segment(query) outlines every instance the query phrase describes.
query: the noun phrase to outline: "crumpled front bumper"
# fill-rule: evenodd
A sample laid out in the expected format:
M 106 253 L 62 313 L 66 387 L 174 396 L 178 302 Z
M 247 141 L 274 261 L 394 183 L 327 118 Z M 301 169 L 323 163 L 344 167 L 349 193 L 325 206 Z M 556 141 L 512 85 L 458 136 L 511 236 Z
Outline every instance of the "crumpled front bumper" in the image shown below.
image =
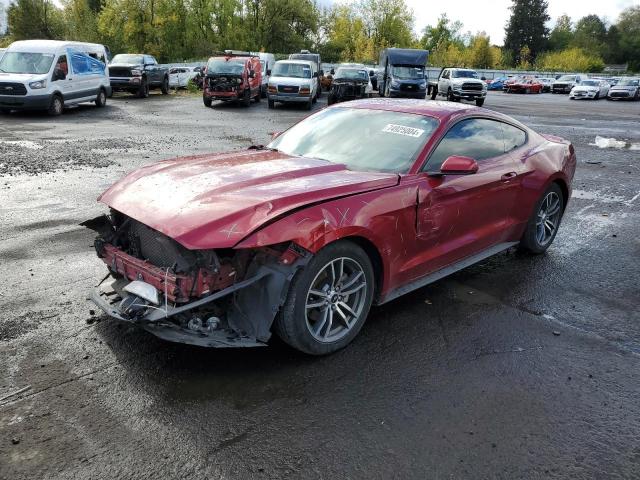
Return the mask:
M 182 327 L 169 319 L 179 313 L 183 313 L 233 293 L 256 282 L 265 276 L 267 272 L 263 272 L 233 286 L 201 299 L 176 307 L 169 305 L 150 306 L 148 312 L 140 317 L 132 317 L 124 313 L 120 305 L 122 299 L 116 291 L 109 286 L 96 288 L 91 291 L 88 299 L 109 316 L 117 320 L 138 326 L 160 338 L 169 341 L 207 347 L 244 347 L 265 346 L 265 343 L 246 336 L 240 336 L 228 329 L 224 329 L 208 331 L 198 331 Z

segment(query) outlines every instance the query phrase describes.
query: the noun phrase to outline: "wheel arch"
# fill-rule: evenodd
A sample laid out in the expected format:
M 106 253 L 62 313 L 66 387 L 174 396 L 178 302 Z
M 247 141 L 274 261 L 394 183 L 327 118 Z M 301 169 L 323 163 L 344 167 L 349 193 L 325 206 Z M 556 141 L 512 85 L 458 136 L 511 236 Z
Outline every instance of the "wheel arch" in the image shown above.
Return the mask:
M 563 197 L 563 206 L 565 210 L 569 200 L 569 190 L 568 186 L 566 182 L 563 178 L 556 178 L 550 183 L 553 184 L 557 184 L 561 190 Z
M 352 235 L 340 239 L 330 243 L 328 245 L 341 241 L 349 241 L 357 245 L 366 253 L 370 260 L 372 265 L 375 283 L 374 298 L 374 303 L 382 290 L 384 282 L 384 274 L 385 270 L 382 258 L 377 246 L 370 240 L 364 236 Z

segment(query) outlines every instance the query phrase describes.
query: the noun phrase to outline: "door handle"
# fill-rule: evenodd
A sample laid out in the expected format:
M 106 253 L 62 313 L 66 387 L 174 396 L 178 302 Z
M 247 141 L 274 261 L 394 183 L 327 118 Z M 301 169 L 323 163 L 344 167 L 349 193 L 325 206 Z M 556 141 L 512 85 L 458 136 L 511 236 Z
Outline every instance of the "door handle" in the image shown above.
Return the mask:
M 514 172 L 507 172 L 509 173 L 504 174 L 501 176 L 501 180 L 505 182 L 510 180 L 516 177 L 518 173 Z

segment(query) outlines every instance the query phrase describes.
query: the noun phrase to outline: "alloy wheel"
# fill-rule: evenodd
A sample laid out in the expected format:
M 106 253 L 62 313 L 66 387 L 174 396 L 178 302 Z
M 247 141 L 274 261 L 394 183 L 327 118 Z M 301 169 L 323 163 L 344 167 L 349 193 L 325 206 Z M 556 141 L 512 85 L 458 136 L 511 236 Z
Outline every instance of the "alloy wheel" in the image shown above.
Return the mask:
M 536 218 L 536 239 L 540 246 L 546 246 L 553 238 L 559 226 L 561 215 L 561 200 L 558 194 L 552 191 L 548 193 L 542 202 L 541 206 Z
M 312 281 L 306 297 L 306 326 L 313 337 L 318 341 L 324 343 L 335 342 L 345 337 L 357 323 L 362 314 L 366 304 L 367 292 L 367 279 L 362 267 L 356 260 L 346 257 L 341 257 L 332 260 L 321 269 Z

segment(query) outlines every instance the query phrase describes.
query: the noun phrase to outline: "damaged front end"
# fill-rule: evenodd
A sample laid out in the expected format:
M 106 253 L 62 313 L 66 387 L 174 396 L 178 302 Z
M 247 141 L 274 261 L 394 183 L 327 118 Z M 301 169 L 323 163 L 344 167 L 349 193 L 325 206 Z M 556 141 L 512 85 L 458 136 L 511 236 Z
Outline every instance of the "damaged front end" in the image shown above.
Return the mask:
M 332 98 L 332 103 L 347 101 L 364 98 L 368 96 L 366 89 L 367 89 L 367 82 L 353 79 L 334 79 L 331 88 L 330 94 Z
M 244 89 L 242 88 L 243 80 L 242 75 L 226 75 L 208 74 L 204 81 L 205 89 L 205 95 L 213 99 L 226 100 L 230 100 L 239 98 Z
M 82 224 L 99 233 L 95 241 L 96 252 L 108 267 L 109 274 L 90 295 L 90 300 L 110 316 L 119 320 L 137 324 L 157 336 L 169 341 L 212 347 L 262 346 L 269 340 L 272 321 L 286 298 L 289 283 L 297 270 L 309 260 L 310 253 L 291 242 L 258 249 L 243 249 L 189 250 L 171 238 L 113 209 L 109 216 L 104 215 Z

